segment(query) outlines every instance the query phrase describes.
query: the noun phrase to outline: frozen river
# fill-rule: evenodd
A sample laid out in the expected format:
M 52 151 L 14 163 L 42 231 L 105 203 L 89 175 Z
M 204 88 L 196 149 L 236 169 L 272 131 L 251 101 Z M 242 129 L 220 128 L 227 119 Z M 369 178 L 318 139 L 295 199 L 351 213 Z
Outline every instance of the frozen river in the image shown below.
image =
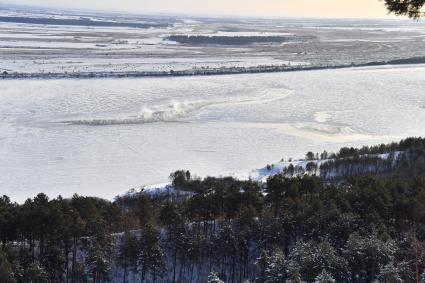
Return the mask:
M 20 202 L 42 191 L 53 197 L 59 195 L 67 197 L 75 193 L 111 198 L 134 187 L 166 182 L 170 173 L 178 169 L 188 169 L 199 176 L 227 174 L 247 171 L 287 157 L 301 158 L 306 151 L 334 150 L 345 145 L 360 145 L 387 142 L 409 136 L 425 136 L 425 65 L 369 68 L 301 72 L 201 77 L 70 80 L 0 80 L 0 193 L 9 195 L 12 199 Z

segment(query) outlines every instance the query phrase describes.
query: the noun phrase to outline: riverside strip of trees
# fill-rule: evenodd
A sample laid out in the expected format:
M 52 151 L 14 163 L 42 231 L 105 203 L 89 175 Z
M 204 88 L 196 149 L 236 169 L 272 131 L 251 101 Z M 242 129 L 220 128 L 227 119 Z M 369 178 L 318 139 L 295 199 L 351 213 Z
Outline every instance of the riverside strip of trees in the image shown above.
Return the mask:
M 141 191 L 118 197 L 112 202 L 92 197 L 75 196 L 70 199 L 48 199 L 46 195 L 40 194 L 20 205 L 12 202 L 7 196 L 0 197 L 0 282 L 241 282 L 425 282 L 425 139 L 411 138 L 398 143 L 358 149 L 346 148 L 335 154 L 325 153 L 321 156 L 331 157 L 334 164 L 356 164 L 355 168 L 364 161 L 363 156 L 381 153 L 401 152 L 394 165 L 372 173 L 368 171 L 344 171 L 347 177 L 341 176 L 336 180 L 329 180 L 313 174 L 292 177 L 283 172 L 269 178 L 266 183 L 236 180 L 232 178 L 194 178 L 188 171 L 177 171 L 171 175 L 173 190 L 155 194 Z M 317 155 L 310 153 L 306 156 L 312 160 Z

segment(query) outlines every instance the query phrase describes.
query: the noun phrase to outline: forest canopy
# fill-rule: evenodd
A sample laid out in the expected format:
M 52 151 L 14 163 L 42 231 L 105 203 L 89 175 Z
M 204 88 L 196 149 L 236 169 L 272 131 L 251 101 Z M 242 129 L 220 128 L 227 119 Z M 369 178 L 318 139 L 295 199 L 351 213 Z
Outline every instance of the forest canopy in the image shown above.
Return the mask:
M 96 283 L 105 282 L 224 282 L 228 283 L 249 282 L 254 283 L 300 282 L 425 282 L 425 139 L 409 138 L 397 143 L 359 148 L 342 148 L 338 153 L 306 154 L 310 163 L 318 162 L 317 155 L 333 161 L 324 168 L 310 170 L 294 175 L 282 171 L 262 182 L 250 180 L 241 181 L 230 177 L 208 177 L 201 179 L 184 170 L 177 171 L 170 175 L 170 190 L 159 193 L 144 191 L 132 191 L 111 201 L 75 195 L 70 199 L 58 198 L 50 199 L 42 193 L 22 204 L 13 203 L 7 196 L 0 197 L 0 282 L 22 283 L 33 282 L 47 283 L 52 282 Z M 386 170 L 372 170 L 371 163 L 363 157 L 382 156 L 395 162 L 378 164 Z M 337 168 L 341 175 L 337 180 L 325 180 L 319 171 Z M 369 170 L 358 170 L 359 166 Z

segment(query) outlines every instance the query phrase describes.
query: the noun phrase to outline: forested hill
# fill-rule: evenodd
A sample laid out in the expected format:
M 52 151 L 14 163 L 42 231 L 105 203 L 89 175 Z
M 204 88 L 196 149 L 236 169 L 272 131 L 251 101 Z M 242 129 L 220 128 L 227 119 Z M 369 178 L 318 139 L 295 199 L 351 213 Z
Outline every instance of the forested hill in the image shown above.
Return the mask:
M 300 162 L 282 162 L 281 167 L 270 165 L 264 171 L 270 171 L 269 177 L 263 180 L 238 180 L 231 177 L 198 179 L 186 171 L 177 171 L 170 176 L 173 185 L 156 195 L 149 191 L 131 192 L 112 201 L 75 195 L 72 199 L 48 199 L 46 195 L 40 194 L 20 205 L 14 203 L 5 195 L 0 200 L 0 282 L 275 282 L 425 282 L 425 139 L 409 138 L 398 143 L 362 148 L 343 148 L 337 153 L 308 153 L 302 167 Z

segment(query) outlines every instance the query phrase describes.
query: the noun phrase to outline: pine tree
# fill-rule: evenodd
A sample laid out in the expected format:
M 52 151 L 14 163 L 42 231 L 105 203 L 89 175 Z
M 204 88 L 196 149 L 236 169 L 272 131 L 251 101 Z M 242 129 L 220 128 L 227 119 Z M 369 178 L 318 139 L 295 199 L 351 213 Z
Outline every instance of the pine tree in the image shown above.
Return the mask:
M 281 282 L 285 282 L 287 278 L 288 274 L 287 273 L 287 263 L 284 255 L 282 251 L 278 250 L 275 250 L 269 258 L 268 257 L 267 267 L 265 271 L 265 283 Z
M 64 277 L 65 269 L 65 256 L 62 248 L 56 245 L 52 244 L 47 246 L 40 260 L 46 270 L 46 272 L 51 282 L 62 282 Z
M 315 158 L 315 154 L 312 152 L 308 152 L 305 157 L 306 160 L 314 160 Z
M 199 233 L 194 234 L 187 230 L 185 236 L 184 236 L 187 240 L 187 249 L 183 252 L 185 252 L 185 257 L 190 267 L 190 278 L 189 282 L 192 282 L 192 280 L 194 273 L 194 269 L 196 265 L 200 266 L 202 263 L 202 258 L 205 245 L 205 239 L 203 235 Z
M 376 233 L 368 236 L 362 236 L 357 233 L 353 233 L 348 240 L 343 251 L 344 255 L 348 262 L 350 267 L 352 276 L 366 277 L 368 280 L 373 281 L 379 273 L 381 265 L 382 267 L 394 261 L 394 254 L 396 250 L 395 243 L 392 241 L 385 242 L 378 237 Z
M 12 265 L 8 260 L 1 248 L 0 251 L 0 282 L 5 283 L 15 283 L 16 281 L 14 277 L 14 273 L 12 267 Z
M 424 16 L 423 7 L 425 4 L 425 0 L 385 0 L 385 4 L 388 10 L 393 13 L 397 15 L 407 15 L 408 17 L 415 18 L 423 17 Z
M 87 267 L 94 283 L 107 281 L 109 278 L 110 265 L 111 243 L 111 237 L 110 232 L 106 224 L 103 219 L 99 218 L 94 218 L 88 225 L 89 232 L 92 236 L 86 240 L 86 245 L 85 243 L 87 254 L 86 260 L 87 262 Z
M 49 282 L 49 277 L 46 271 L 42 265 L 37 261 L 33 261 L 28 268 L 25 273 L 25 282 L 38 283 L 45 283 Z
M 419 283 L 425 283 L 425 271 L 421 274 Z
M 123 283 L 128 282 L 128 272 L 130 269 L 137 270 L 138 248 L 138 242 L 137 238 L 130 233 L 126 231 L 123 236 L 119 247 L 118 256 L 117 260 L 123 269 Z
M 138 217 L 141 228 L 146 226 L 152 221 L 153 215 L 153 209 L 152 204 L 149 198 L 145 195 L 141 195 L 137 200 L 136 213 Z
M 315 278 L 323 269 L 328 270 L 332 270 L 333 275 L 340 281 L 344 281 L 346 274 L 346 263 L 344 259 L 340 258 L 336 251 L 329 242 L 321 242 L 319 243 L 312 241 L 304 243 L 300 241 L 293 249 L 290 254 L 289 259 L 290 263 L 288 269 L 290 273 L 292 266 L 299 270 L 303 279 L 309 282 L 313 282 Z
M 16 206 L 15 205 L 11 203 L 10 199 L 6 196 L 2 196 L 1 198 L 0 196 L 0 240 L 3 245 L 4 246 L 8 240 L 12 240 L 16 235 L 16 230 L 14 227 L 13 222 L 14 218 L 14 214 L 16 211 Z
M 188 171 L 180 170 L 175 172 L 170 175 L 170 178 L 172 181 L 173 186 L 178 190 L 182 190 L 186 189 L 188 183 L 191 179 L 191 173 Z
M 269 254 L 266 250 L 262 250 L 260 254 L 260 257 L 258 257 L 255 263 L 255 264 L 259 270 L 259 277 L 255 280 L 259 282 L 264 282 L 266 279 L 266 273 L 268 269 L 270 259 L 270 255 Z
M 400 277 L 399 270 L 391 261 L 390 263 L 386 265 L 381 268 L 379 276 L 377 277 L 379 282 L 384 282 L 399 283 L 406 282 Z
M 151 276 L 154 282 L 156 281 L 157 277 L 161 278 L 164 276 L 166 269 L 164 259 L 164 255 L 162 250 L 159 244 L 159 233 L 152 225 L 148 225 L 142 230 L 142 234 L 140 238 L 139 249 L 139 262 L 141 273 L 141 282 L 144 282 L 147 274 L 151 274 Z
M 85 283 L 89 282 L 88 277 L 88 275 L 86 271 L 86 268 L 83 262 L 76 262 L 74 266 L 73 267 L 73 275 L 70 281 L 70 282 L 75 283 Z
M 324 269 L 323 269 L 321 273 L 316 277 L 314 282 L 317 283 L 334 283 L 336 282 L 333 278 L 331 274 L 329 273 Z M 387 281 L 390 282 L 392 281 Z
M 281 204 L 287 195 L 288 189 L 292 182 L 289 178 L 287 178 L 280 174 L 268 178 L 267 183 L 266 189 L 267 195 L 266 200 L 272 204 L 274 215 L 276 219 L 280 213 Z
M 225 282 L 221 280 L 216 272 L 212 271 L 212 273 L 211 271 L 208 277 L 208 281 L 206 282 L 211 283 L 223 283 Z
M 294 283 L 305 283 L 302 279 L 300 272 L 300 268 L 297 266 L 291 266 L 291 263 L 289 263 L 291 268 L 289 270 L 287 275 L 287 279 L 284 281 L 278 281 L 276 282 Z
M 177 270 L 177 262 L 179 255 L 181 259 L 180 264 L 180 268 L 183 269 L 187 256 L 186 256 L 188 247 L 185 247 L 186 241 L 187 240 L 185 237 L 186 231 L 183 219 L 175 205 L 168 201 L 161 210 L 159 218 L 161 223 L 167 227 L 168 236 L 166 240 L 166 248 L 170 251 L 172 258 L 173 262 L 172 267 L 172 282 L 176 282 Z

